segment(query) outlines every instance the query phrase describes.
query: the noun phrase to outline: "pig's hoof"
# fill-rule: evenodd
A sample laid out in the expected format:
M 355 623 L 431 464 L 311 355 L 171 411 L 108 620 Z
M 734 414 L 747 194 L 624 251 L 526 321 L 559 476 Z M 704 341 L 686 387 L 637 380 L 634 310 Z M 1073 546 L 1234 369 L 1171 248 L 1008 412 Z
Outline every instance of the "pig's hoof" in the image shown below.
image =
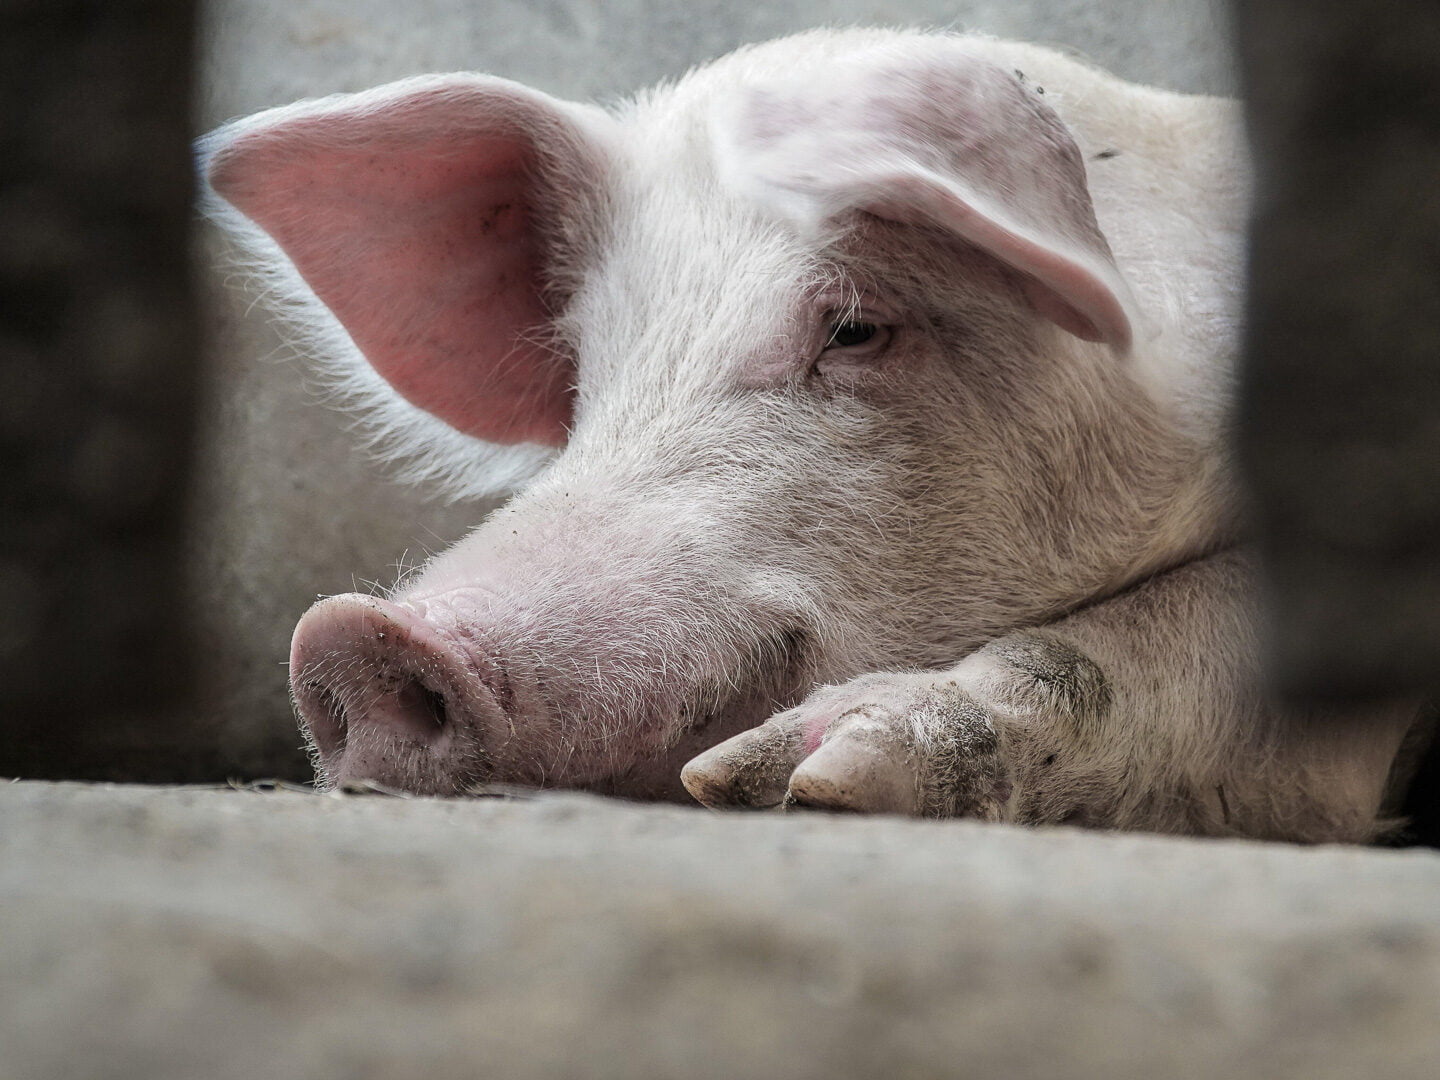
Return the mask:
M 681 774 L 689 793 L 707 806 L 786 807 L 859 812 L 884 812 L 933 817 L 967 816 L 1002 820 L 1012 787 L 990 712 L 976 695 L 952 677 L 932 674 L 871 674 L 840 686 L 821 688 L 802 704 L 693 758 Z

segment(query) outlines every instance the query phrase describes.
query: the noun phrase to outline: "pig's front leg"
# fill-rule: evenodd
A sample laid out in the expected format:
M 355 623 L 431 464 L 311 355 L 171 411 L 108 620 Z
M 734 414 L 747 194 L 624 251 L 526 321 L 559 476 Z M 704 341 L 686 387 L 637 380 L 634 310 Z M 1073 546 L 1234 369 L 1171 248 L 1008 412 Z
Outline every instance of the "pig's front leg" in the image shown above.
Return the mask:
M 1358 716 L 1285 716 L 1266 706 L 1259 689 L 1251 565 L 1243 552 L 1226 552 L 1171 571 L 1051 624 L 1001 637 L 948 671 L 874 674 L 816 691 L 802 705 L 707 751 L 687 765 L 682 778 L 690 792 L 706 805 L 791 806 L 1036 823 L 1068 823 L 1170 832 L 1361 840 L 1374 834 L 1389 768 L 1416 708 L 1407 702 Z

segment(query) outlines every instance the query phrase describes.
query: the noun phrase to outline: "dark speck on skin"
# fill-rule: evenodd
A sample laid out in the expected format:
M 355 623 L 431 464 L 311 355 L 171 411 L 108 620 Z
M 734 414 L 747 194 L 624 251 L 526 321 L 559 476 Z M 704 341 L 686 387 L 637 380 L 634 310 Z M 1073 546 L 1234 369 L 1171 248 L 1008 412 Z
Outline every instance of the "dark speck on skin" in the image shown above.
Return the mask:
M 1100 160 L 1106 160 L 1118 156 L 1120 151 L 1116 149 L 1110 148 L 1101 151 L 1094 155 L 1095 159 Z

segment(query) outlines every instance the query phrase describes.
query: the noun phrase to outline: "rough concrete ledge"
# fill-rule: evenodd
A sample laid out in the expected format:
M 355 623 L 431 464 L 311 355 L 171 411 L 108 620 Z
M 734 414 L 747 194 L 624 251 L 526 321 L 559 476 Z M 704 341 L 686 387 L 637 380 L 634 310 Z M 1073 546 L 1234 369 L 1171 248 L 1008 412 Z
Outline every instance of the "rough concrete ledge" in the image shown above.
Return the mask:
M 1107 1077 L 1424 1078 L 1440 1073 L 1440 854 L 1215 842 L 809 815 L 721 815 L 560 795 L 524 800 L 437 801 L 23 782 L 0 786 L 0 1071 L 13 1078 L 559 1078 Z

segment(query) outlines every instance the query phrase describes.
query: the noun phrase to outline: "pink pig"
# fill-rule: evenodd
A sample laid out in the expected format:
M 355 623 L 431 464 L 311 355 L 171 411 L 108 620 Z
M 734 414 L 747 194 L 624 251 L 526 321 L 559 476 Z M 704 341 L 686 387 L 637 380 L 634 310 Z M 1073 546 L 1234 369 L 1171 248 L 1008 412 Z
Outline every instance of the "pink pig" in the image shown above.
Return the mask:
M 779 805 L 1305 839 L 1366 839 L 1377 830 L 1393 762 L 1417 711 L 1408 703 L 1355 723 L 1285 715 L 1265 704 L 1258 679 L 1252 568 L 1240 540 L 1223 430 L 1231 391 L 1247 176 L 1234 103 L 1137 87 L 1042 48 L 972 37 L 859 30 L 811 33 L 743 50 L 613 109 L 564 102 L 503 79 L 471 74 L 432 76 L 265 112 L 218 130 L 201 147 L 218 214 L 294 301 L 297 323 L 411 470 L 469 494 L 520 486 L 504 508 L 383 598 L 349 593 L 316 603 L 294 633 L 290 685 L 324 785 L 364 779 L 427 794 L 454 794 L 491 780 L 759 808 Z

